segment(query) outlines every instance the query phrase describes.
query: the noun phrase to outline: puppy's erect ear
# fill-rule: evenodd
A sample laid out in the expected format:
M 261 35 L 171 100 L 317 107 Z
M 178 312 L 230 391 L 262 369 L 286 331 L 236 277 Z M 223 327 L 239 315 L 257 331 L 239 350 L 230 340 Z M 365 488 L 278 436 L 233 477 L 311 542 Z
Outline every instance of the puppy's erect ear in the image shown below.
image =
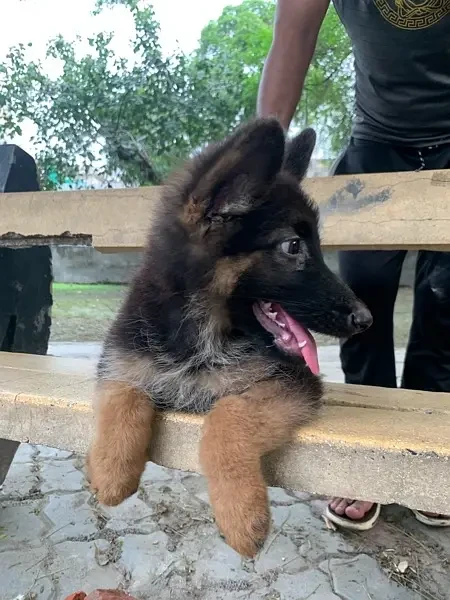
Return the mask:
M 288 172 L 299 181 L 303 180 L 309 167 L 311 156 L 316 143 L 316 132 L 311 128 L 307 128 L 295 137 L 287 144 L 286 155 L 283 169 Z
M 189 200 L 191 207 L 199 218 L 231 218 L 240 216 L 249 211 L 255 202 L 267 192 L 281 168 L 284 156 L 285 140 L 283 129 L 276 119 L 259 119 L 241 127 L 212 152 L 207 151 L 204 156 L 200 155 L 197 169 L 195 170 Z

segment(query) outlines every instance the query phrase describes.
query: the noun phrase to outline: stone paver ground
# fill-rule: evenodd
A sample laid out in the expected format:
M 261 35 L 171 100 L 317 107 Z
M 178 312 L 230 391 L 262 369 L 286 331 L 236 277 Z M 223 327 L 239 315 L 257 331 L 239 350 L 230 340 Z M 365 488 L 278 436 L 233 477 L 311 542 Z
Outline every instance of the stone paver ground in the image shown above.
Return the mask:
M 442 600 L 450 597 L 450 577 L 449 570 L 450 532 L 428 530 L 414 521 L 406 510 L 395 508 L 385 509 L 384 518 L 373 531 L 366 534 L 344 534 L 329 530 L 321 517 L 324 501 L 304 494 L 272 488 L 270 494 L 274 525 L 268 541 L 256 560 L 244 560 L 225 544 L 216 530 L 209 506 L 204 478 L 198 475 L 169 470 L 149 462 L 138 493 L 117 508 L 109 509 L 99 506 L 87 487 L 81 458 L 65 452 L 37 446 L 21 445 L 0 494 L 0 600 L 59 600 L 81 588 L 88 592 L 97 587 L 121 587 L 143 600 L 229 600 L 233 599 L 268 600 Z
M 0 493 L 0 600 L 63 600 L 66 595 L 80 589 L 88 592 L 99 587 L 121 587 L 142 600 L 444 600 L 450 599 L 450 531 L 428 529 L 415 521 L 407 510 L 396 507 L 384 508 L 383 518 L 373 531 L 363 534 L 330 531 L 321 517 L 325 501 L 302 493 L 272 488 L 270 492 L 273 520 L 273 527 L 267 543 L 255 560 L 244 560 L 225 544 L 217 532 L 211 513 L 204 478 L 199 475 L 170 470 L 149 463 L 138 492 L 119 507 L 112 509 L 101 507 L 89 492 L 83 470 L 83 459 L 67 452 L 23 444 L 19 449 Z M 329 379 L 339 379 L 335 348 L 322 353 L 322 365 Z M 70 355 L 75 350 L 57 348 L 55 353 Z M 85 353 L 91 356 L 98 348 L 91 347 Z

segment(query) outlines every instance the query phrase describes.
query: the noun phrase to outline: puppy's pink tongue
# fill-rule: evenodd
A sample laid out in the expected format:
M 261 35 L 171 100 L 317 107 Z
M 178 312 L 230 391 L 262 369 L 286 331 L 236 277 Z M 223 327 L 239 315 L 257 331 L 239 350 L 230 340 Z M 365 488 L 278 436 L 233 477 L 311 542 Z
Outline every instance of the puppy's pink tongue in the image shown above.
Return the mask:
M 305 347 L 301 351 L 302 354 L 305 361 L 314 375 L 320 375 L 320 368 L 316 344 L 314 339 L 310 334 L 310 339 Z
M 320 375 L 320 369 L 317 348 L 315 341 L 312 335 L 309 331 L 293 318 L 278 305 L 275 310 L 278 312 L 279 318 L 282 314 L 282 318 L 286 323 L 290 331 L 295 338 L 294 344 L 298 345 L 297 353 L 302 356 L 311 371 L 315 375 Z M 290 345 L 292 346 L 292 341 Z

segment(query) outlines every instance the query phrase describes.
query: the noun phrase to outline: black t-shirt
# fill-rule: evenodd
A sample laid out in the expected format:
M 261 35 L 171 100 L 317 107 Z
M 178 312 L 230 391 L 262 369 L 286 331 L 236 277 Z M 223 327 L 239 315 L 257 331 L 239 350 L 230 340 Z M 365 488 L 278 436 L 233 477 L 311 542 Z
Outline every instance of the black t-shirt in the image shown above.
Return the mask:
M 450 0 L 333 0 L 336 9 L 352 41 L 355 60 L 356 86 L 356 102 L 353 135 L 358 138 L 388 142 L 396 144 L 422 147 L 450 141 Z

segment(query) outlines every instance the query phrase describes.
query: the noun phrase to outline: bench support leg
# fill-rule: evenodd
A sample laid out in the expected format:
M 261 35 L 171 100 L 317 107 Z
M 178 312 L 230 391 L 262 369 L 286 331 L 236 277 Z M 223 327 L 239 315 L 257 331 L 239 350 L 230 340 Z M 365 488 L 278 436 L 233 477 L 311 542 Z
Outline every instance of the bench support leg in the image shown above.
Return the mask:
M 11 464 L 13 460 L 17 450 L 19 446 L 19 442 L 8 440 L 0 439 L 0 486 L 2 485 L 5 479 Z

